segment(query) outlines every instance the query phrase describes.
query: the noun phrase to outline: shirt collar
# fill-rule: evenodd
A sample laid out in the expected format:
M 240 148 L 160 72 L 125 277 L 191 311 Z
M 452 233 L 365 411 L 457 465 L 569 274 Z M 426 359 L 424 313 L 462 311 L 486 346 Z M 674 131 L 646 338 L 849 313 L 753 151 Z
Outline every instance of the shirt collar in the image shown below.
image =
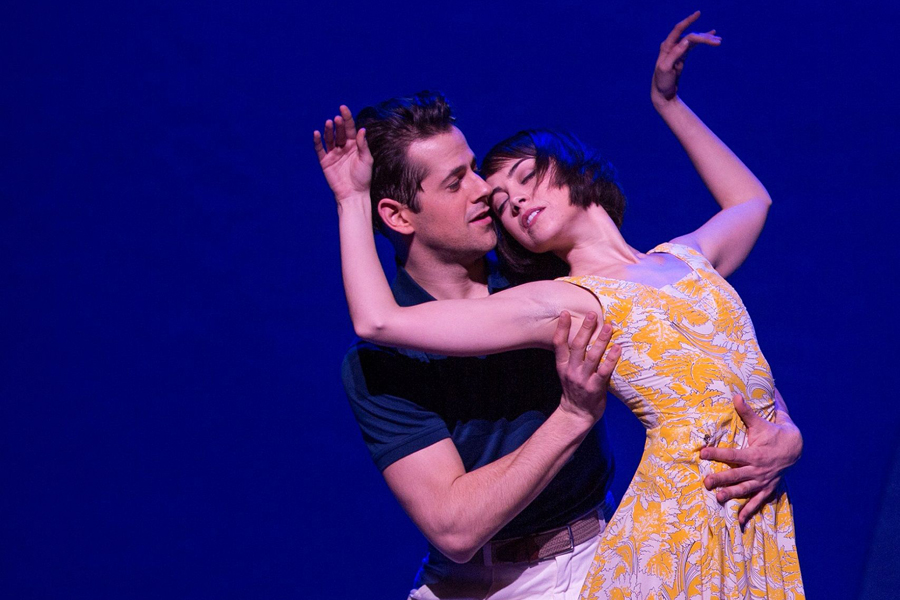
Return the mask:
M 402 266 L 398 265 L 396 275 L 391 286 L 395 299 L 400 306 L 411 306 L 435 300 L 427 291 L 422 288 Z M 500 272 L 499 264 L 495 255 L 492 251 L 485 258 L 488 271 L 488 287 L 491 294 L 509 287 L 509 283 Z

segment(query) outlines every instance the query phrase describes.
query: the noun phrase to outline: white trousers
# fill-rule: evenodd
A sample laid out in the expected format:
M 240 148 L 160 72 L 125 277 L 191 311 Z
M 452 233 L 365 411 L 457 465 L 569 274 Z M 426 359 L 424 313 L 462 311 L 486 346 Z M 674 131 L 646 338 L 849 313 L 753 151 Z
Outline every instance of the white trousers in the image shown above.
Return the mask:
M 408 600 L 577 600 L 579 596 L 600 539 L 600 535 L 576 546 L 573 551 L 535 563 L 511 563 L 488 566 L 475 564 L 457 564 L 450 561 L 443 561 L 436 565 L 426 563 L 418 574 L 414 589 L 410 593 Z

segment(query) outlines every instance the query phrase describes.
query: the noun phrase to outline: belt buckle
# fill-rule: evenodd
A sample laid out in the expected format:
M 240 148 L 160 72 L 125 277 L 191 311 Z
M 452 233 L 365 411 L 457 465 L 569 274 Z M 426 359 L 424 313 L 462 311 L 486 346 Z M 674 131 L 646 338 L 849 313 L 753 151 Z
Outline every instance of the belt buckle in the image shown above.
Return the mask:
M 492 563 L 526 563 L 531 564 L 574 551 L 575 545 L 574 533 L 570 524 L 555 530 L 512 540 L 492 542 L 489 548 Z M 564 531 L 567 535 L 566 545 L 546 553 L 542 552 L 551 539 Z
M 541 551 L 551 545 L 558 546 L 554 549 L 545 553 L 539 553 L 536 560 L 544 560 L 572 552 L 574 551 L 575 545 L 574 533 L 571 524 L 570 524 L 548 533 L 549 537 L 541 546 Z M 567 534 L 566 538 L 557 542 L 552 541 L 554 538 L 564 532 Z M 564 545 L 560 547 L 558 545 L 562 543 Z
M 568 546 L 560 549 L 556 551 L 541 558 L 541 559 L 554 557 L 574 551 L 575 545 L 574 534 L 571 525 L 566 525 L 565 528 L 568 535 Z

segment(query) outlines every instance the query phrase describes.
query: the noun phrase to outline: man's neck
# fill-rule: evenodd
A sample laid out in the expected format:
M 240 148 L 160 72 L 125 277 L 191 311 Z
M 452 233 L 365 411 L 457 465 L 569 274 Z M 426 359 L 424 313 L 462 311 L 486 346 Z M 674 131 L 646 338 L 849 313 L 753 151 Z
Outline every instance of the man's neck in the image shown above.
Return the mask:
M 484 256 L 459 262 L 451 261 L 444 261 L 432 256 L 426 257 L 416 257 L 411 254 L 407 259 L 404 267 L 409 275 L 427 292 L 437 300 L 482 298 L 489 295 L 488 282 L 488 274 Z

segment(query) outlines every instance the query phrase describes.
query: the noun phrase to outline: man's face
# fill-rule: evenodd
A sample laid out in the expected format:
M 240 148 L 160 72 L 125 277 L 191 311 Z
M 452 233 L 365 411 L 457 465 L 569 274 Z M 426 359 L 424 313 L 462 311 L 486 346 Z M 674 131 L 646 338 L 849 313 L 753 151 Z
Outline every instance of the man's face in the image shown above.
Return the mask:
M 474 155 L 460 130 L 453 126 L 450 131 L 426 139 L 413 142 L 408 149 L 408 159 L 425 168 L 427 174 L 421 185 L 422 189 L 418 195 L 420 209 L 419 213 L 410 213 L 409 218 L 415 229 L 415 243 L 446 258 L 450 257 L 456 260 L 473 260 L 479 258 L 492 249 L 497 242 L 488 202 L 491 189 L 475 171 L 476 164 Z

